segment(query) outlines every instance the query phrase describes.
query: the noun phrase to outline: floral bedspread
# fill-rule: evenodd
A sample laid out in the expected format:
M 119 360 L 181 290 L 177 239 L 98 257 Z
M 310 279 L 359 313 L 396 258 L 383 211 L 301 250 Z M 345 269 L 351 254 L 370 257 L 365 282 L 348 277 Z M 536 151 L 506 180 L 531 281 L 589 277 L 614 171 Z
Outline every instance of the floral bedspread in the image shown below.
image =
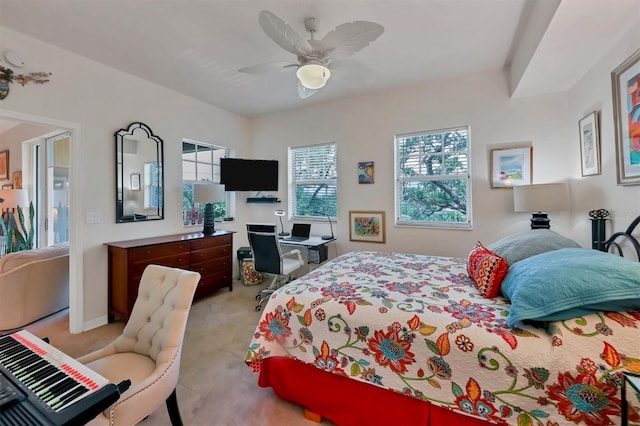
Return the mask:
M 509 329 L 504 322 L 510 305 L 502 298 L 486 299 L 480 296 L 474 283 L 466 273 L 466 259 L 380 252 L 353 252 L 338 257 L 278 290 L 266 304 L 247 353 L 246 362 L 255 371 L 259 371 L 262 360 L 269 357 L 292 357 L 326 371 L 376 385 L 492 422 L 516 425 L 545 425 L 578 424 L 595 425 L 620 424 L 622 371 L 640 372 L 640 312 L 600 313 L 567 321 L 548 323 L 545 328 L 528 325 Z M 630 421 L 640 421 L 637 410 L 632 409 Z

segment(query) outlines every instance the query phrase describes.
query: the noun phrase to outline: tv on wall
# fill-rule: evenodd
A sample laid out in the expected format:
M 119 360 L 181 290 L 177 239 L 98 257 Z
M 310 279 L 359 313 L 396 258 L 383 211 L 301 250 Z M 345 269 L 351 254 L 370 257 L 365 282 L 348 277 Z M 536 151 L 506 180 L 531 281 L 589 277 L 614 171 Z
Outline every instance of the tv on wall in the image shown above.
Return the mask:
M 220 183 L 225 185 L 225 191 L 278 191 L 278 160 L 263 160 L 230 158 L 220 158 Z

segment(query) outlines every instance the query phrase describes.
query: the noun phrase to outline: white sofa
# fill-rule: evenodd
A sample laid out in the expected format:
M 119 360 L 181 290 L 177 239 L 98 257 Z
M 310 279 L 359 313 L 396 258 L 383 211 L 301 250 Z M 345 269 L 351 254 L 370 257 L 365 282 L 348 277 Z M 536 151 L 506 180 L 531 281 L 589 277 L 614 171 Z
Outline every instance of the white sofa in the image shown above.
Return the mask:
M 69 250 L 68 243 L 62 243 L 53 246 L 7 254 L 0 259 L 0 330 L 6 330 L 18 328 L 45 317 L 68 307 L 69 295 Z

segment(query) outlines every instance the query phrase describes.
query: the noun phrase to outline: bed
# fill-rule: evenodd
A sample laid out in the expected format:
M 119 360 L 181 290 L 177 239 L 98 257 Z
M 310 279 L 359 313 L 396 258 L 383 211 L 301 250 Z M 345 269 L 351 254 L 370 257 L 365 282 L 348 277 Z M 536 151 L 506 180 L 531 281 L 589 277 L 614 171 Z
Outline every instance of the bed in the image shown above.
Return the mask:
M 341 255 L 276 291 L 265 306 L 246 355 L 246 364 L 259 375 L 258 385 L 272 388 L 279 397 L 304 406 L 307 410 L 340 425 L 467 425 L 508 424 L 513 425 L 620 424 L 622 372 L 640 373 L 640 264 L 609 253 L 579 247 L 576 243 L 549 230 L 533 230 L 505 238 L 486 247 L 479 243 L 466 258 L 428 256 L 419 254 L 360 251 Z M 628 240 L 639 220 L 624 233 L 618 233 L 605 245 L 620 249 L 619 237 Z M 628 417 L 631 422 L 640 422 L 639 408 L 631 404 Z

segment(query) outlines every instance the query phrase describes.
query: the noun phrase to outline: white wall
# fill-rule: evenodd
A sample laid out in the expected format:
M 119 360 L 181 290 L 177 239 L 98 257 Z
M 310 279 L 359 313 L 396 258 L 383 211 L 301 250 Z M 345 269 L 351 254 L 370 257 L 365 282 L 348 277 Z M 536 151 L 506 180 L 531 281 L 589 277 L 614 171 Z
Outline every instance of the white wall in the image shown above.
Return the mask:
M 249 138 L 247 119 L 177 93 L 5 28 L 0 27 L 1 52 L 10 48 L 21 52 L 29 61 L 27 70 L 52 72 L 51 82 L 43 85 L 12 85 L 10 95 L 1 103 L 0 116 L 7 112 L 48 118 L 78 124 L 80 130 L 79 155 L 75 157 L 72 149 L 72 182 L 80 186 L 77 199 L 72 199 L 72 209 L 77 215 L 80 241 L 72 241 L 72 247 L 81 251 L 84 292 L 84 322 L 92 327 L 104 322 L 107 314 L 107 251 L 104 242 L 183 232 L 181 212 L 181 142 L 183 138 L 229 146 L 241 155 L 246 155 Z M 114 132 L 136 121 L 142 121 L 164 140 L 165 168 L 165 220 L 142 223 L 115 224 L 115 151 Z M 84 222 L 86 212 L 99 212 L 102 223 L 90 225 Z M 225 227 L 232 230 L 233 223 Z
M 595 110 L 600 112 L 601 174 L 597 176 L 581 177 L 580 169 L 573 180 L 573 199 L 576 210 L 583 212 L 603 207 L 611 211 L 610 229 L 618 231 L 623 230 L 640 212 L 640 185 L 624 186 L 617 185 L 617 174 L 613 109 L 611 81 L 611 72 L 625 60 L 640 48 L 640 25 L 635 25 L 620 42 L 591 69 L 570 91 L 569 118 L 573 130 L 569 142 L 573 151 L 572 156 L 579 156 L 578 120 Z M 577 234 L 590 234 L 590 222 L 583 216 L 575 219 L 573 232 Z
M 567 117 L 567 94 L 509 100 L 507 79 L 501 70 L 467 77 L 434 82 L 422 85 L 264 116 L 253 121 L 253 154 L 259 158 L 272 158 L 274 154 L 281 163 L 281 188 L 286 186 L 287 147 L 336 141 L 338 152 L 338 253 L 361 249 L 413 252 L 437 255 L 466 256 L 477 240 L 489 243 L 513 231 L 528 229 L 530 214 L 513 214 L 513 198 L 511 189 L 491 189 L 489 179 L 490 149 L 500 147 L 511 147 L 525 141 L 533 144 L 533 172 L 534 184 L 565 180 L 579 173 L 579 157 L 567 142 L 574 127 Z M 473 230 L 440 230 L 394 226 L 394 134 L 471 125 L 473 220 Z M 348 210 L 382 210 L 386 212 L 386 244 L 349 242 Z M 357 184 L 357 163 L 361 161 L 375 161 L 375 184 L 362 185 Z M 569 214 L 553 214 L 552 227 L 560 232 L 569 230 Z M 273 206 L 256 206 L 253 213 L 263 220 L 274 221 Z M 313 224 L 312 233 L 328 233 L 328 225 Z

